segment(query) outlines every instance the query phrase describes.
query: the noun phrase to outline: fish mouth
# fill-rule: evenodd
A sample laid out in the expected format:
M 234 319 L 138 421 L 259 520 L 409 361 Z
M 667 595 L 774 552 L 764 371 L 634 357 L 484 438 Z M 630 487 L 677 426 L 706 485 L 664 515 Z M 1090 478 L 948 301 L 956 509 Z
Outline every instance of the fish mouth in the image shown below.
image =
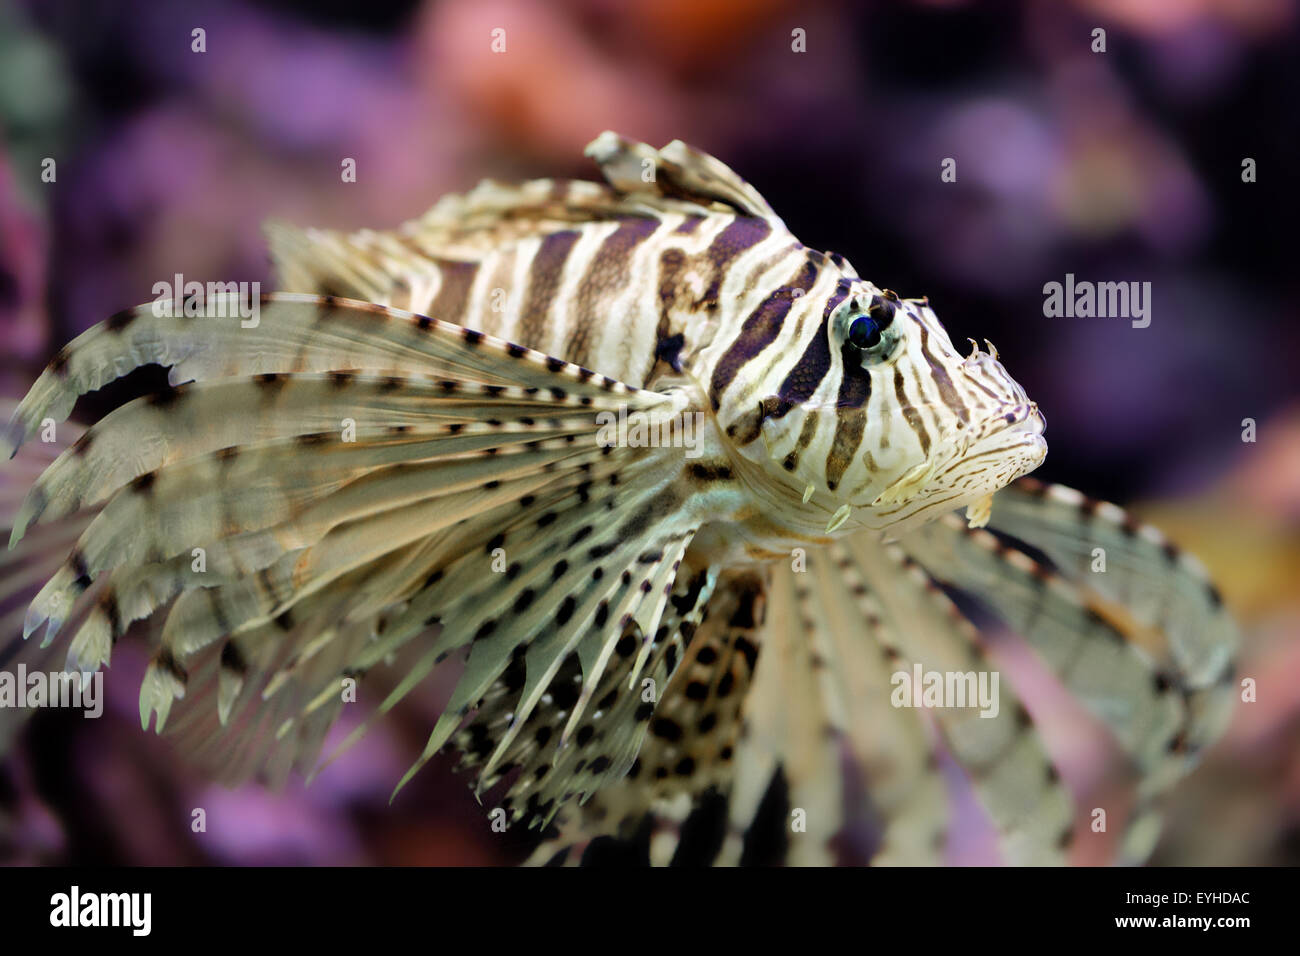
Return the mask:
M 986 435 L 986 439 L 996 436 L 1029 439 L 1045 444 L 1043 437 L 1046 427 L 1046 421 L 1036 402 L 1028 401 L 1005 407 L 1004 411 L 993 420 L 993 427 Z
M 938 442 L 949 449 L 946 455 L 928 457 L 904 473 L 865 504 L 873 507 L 892 505 L 911 497 L 929 498 L 947 495 L 951 500 L 964 494 L 977 496 L 993 492 L 1037 468 L 1046 457 L 1045 420 L 1036 403 L 1027 401 L 1001 406 L 997 414 L 985 418 L 979 428 L 950 433 L 947 440 Z
M 993 472 L 1003 485 L 1037 468 L 1047 456 L 1047 445 L 1044 435 L 1047 423 L 1036 403 L 1027 401 L 1004 407 L 998 415 L 990 419 L 983 435 L 974 442 L 962 459 L 966 461 L 1005 458 L 1005 463 Z
M 1037 468 L 1046 457 L 1045 420 L 1035 403 L 1026 401 L 1013 405 L 1007 405 L 996 415 L 986 419 L 979 433 L 969 433 L 966 441 L 954 441 L 951 453 L 943 458 L 928 458 L 906 472 L 868 503 L 872 507 L 895 505 L 913 497 L 920 500 L 941 499 L 955 507 L 963 507 L 994 492 Z
M 933 470 L 931 479 L 942 488 L 955 485 L 976 486 L 982 491 L 993 491 L 1036 469 L 1046 458 L 1047 444 L 1043 436 L 1047 422 L 1035 402 L 1025 401 L 1003 406 L 997 414 L 985 419 L 983 427 L 957 446 L 955 453 L 940 467 Z

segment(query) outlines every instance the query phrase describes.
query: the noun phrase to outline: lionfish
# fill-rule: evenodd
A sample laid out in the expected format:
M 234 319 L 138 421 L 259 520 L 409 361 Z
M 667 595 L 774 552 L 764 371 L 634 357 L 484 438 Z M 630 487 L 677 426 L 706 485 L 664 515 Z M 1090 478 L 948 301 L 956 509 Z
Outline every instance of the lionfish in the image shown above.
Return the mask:
M 78 397 L 149 363 L 169 368 L 168 384 L 103 416 L 40 473 L 14 520 L 11 544 L 52 523 L 63 549 L 27 613 L 23 634 L 71 632 L 66 668 L 86 674 L 108 664 L 113 645 L 133 622 L 150 618 L 153 653 L 140 690 L 141 723 L 174 733 L 181 749 L 231 780 L 313 769 L 353 681 L 382 674 L 379 717 L 445 662 L 462 670 L 410 776 L 446 746 L 511 822 L 544 826 L 533 862 L 579 862 L 591 848 L 629 840 L 652 862 L 932 863 L 944 860 L 952 767 L 960 768 L 1012 864 L 1065 863 L 1082 822 L 1028 711 L 1005 680 L 996 714 L 956 706 L 908 709 L 892 698 L 899 673 L 984 674 L 995 665 L 982 633 L 998 622 L 1024 640 L 1057 683 L 1107 727 L 1137 773 L 1119 858 L 1143 860 L 1157 840 L 1160 798 L 1224 729 L 1232 704 L 1236 629 L 1198 563 L 1116 506 L 1022 477 L 1045 459 L 1044 418 L 989 345 L 959 355 L 926 298 L 905 299 L 860 277 L 845 258 L 800 244 L 757 190 L 716 159 L 676 140 L 660 150 L 605 132 L 587 147 L 606 182 L 537 180 L 511 186 L 488 180 L 393 231 L 342 232 L 267 226 L 282 291 L 260 297 L 258 324 L 143 306 L 118 313 L 57 352 L 3 433 L 6 451 L 70 413 Z

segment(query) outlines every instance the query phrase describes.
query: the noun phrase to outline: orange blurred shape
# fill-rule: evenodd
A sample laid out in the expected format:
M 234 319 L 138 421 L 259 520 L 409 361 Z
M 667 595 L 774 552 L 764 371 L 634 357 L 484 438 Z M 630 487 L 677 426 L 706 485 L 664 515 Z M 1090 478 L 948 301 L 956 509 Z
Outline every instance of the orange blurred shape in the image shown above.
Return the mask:
M 415 32 L 416 60 L 423 72 L 422 83 L 429 89 L 463 106 L 461 122 L 490 138 L 503 138 L 529 148 L 533 153 L 570 164 L 589 140 L 608 127 L 651 142 L 673 139 L 673 100 L 659 75 L 627 57 L 620 58 L 605 47 L 591 31 L 583 30 L 566 4 L 543 5 L 511 0 L 453 0 L 426 7 Z
M 764 29 L 783 14 L 789 20 L 791 29 L 809 24 L 800 22 L 799 5 L 788 0 L 640 0 L 620 5 L 632 26 L 642 31 L 661 55 L 679 62 L 700 62 L 715 58 Z
M 1081 9 L 1098 15 L 1108 21 L 1114 21 L 1133 31 L 1154 35 L 1171 33 L 1186 28 L 1199 20 L 1215 19 L 1232 25 L 1245 35 L 1263 37 L 1283 28 L 1294 18 L 1295 6 L 1292 0 L 1076 0 Z

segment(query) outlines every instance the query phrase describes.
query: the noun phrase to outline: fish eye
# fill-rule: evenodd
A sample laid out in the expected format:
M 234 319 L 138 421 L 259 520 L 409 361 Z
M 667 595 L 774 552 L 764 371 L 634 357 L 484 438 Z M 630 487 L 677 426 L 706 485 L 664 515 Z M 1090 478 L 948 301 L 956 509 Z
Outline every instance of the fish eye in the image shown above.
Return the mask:
M 868 351 L 876 348 L 880 345 L 884 332 L 893 323 L 895 306 L 887 300 L 876 296 L 866 314 L 857 316 L 850 322 L 847 333 L 848 344 L 862 351 Z
M 848 339 L 853 346 L 864 351 L 877 346 L 881 340 L 881 329 L 875 319 L 869 316 L 860 316 L 853 320 L 849 328 Z

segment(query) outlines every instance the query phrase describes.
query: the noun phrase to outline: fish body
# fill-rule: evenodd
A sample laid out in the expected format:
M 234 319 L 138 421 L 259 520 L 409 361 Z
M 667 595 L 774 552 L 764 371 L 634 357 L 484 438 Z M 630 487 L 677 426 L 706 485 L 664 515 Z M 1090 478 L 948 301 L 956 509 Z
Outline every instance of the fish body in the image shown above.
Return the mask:
M 926 299 L 905 299 L 860 277 L 844 257 L 803 246 L 755 189 L 717 160 L 676 141 L 660 151 L 606 132 L 588 147 L 607 183 L 540 180 L 514 185 L 486 182 L 396 230 L 342 233 L 272 224 L 267 231 L 284 292 L 265 297 L 255 329 L 141 308 L 120 313 L 61 351 L 16 412 L 4 439 L 14 449 L 45 419 L 66 417 L 78 395 L 151 360 L 171 368 L 169 389 L 119 408 L 89 430 L 38 479 L 14 523 L 14 542 L 38 522 L 90 515 L 71 553 L 34 600 L 23 631 L 70 632 L 69 667 L 97 669 L 133 620 L 163 621 L 141 695 L 142 724 L 169 725 L 185 748 L 229 776 L 310 766 L 343 704 L 338 686 L 404 656 L 378 713 L 382 715 L 454 653 L 465 669 L 410 776 L 448 745 L 517 822 L 555 824 L 535 859 L 579 860 L 600 837 L 641 840 L 651 861 L 933 862 L 941 858 L 947 799 L 930 736 L 967 772 L 1011 862 L 1061 862 L 1075 830 L 1072 805 L 1026 711 L 1004 681 L 996 714 L 941 708 L 923 717 L 890 701 L 896 675 L 913 667 L 971 675 L 992 670 L 980 635 L 938 585 L 973 595 L 1022 635 L 1061 682 L 1107 723 L 1142 775 L 1124 856 L 1139 859 L 1154 840 L 1156 801 L 1221 731 L 1230 701 L 1235 629 L 1197 564 L 1115 507 L 1022 479 L 1045 458 L 1044 417 L 990 349 L 960 355 Z M 1108 548 L 1128 574 L 1098 579 L 1087 562 L 1095 547 Z
M 512 187 L 486 182 L 465 197 L 452 197 L 396 233 L 272 230 L 272 245 L 286 288 L 378 302 L 473 328 L 645 388 L 680 391 L 691 409 L 707 415 L 709 461 L 693 470 L 734 470 L 745 492 L 727 518 L 745 531 L 759 554 L 826 539 L 827 524 L 845 505 L 852 509 L 844 528 L 900 531 L 943 509 L 966 507 L 1036 466 L 1046 454 L 1042 416 L 993 355 L 978 350 L 961 357 L 926 300 L 904 300 L 860 277 L 844 257 L 811 249 L 794 237 L 759 194 L 718 162 L 677 142 L 661 152 L 607 133 L 588 147 L 612 183 L 539 180 Z M 880 347 L 858 351 L 848 340 L 848 327 L 874 310 L 890 320 Z M 728 187 L 690 200 L 677 199 L 686 167 L 691 188 L 704 191 L 709 174 Z M 998 466 L 963 475 L 964 462 L 995 458 Z

